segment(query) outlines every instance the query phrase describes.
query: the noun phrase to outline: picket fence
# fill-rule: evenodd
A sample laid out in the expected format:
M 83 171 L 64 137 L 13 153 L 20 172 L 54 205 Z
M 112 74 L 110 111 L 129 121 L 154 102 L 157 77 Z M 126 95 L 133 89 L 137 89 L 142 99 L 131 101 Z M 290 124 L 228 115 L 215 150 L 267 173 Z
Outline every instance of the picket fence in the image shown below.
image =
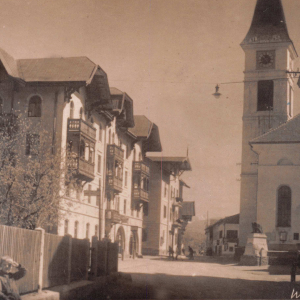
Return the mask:
M 75 281 L 86 280 L 118 271 L 118 244 L 107 241 L 98 241 L 97 237 L 92 237 L 92 246 L 88 239 L 79 239 L 73 238 L 69 235 L 61 236 L 45 233 L 44 229 L 30 230 L 0 225 L 0 256 L 7 255 L 11 256 L 14 260 L 22 264 L 27 270 L 26 276 L 17 282 L 21 294 L 37 291 L 59 285 L 68 284 Z

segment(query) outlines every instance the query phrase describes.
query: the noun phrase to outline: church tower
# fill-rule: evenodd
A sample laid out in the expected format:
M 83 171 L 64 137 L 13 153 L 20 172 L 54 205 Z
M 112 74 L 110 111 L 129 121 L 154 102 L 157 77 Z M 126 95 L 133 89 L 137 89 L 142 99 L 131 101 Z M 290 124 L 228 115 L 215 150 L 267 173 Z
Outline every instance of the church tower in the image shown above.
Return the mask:
M 241 46 L 245 53 L 244 92 L 243 124 L 242 143 L 242 161 L 241 184 L 240 207 L 240 246 L 245 246 L 248 234 L 252 232 L 251 223 L 257 221 L 257 169 L 258 157 L 256 153 L 252 151 L 250 146 L 249 141 L 263 134 L 285 122 L 292 117 L 293 111 L 293 81 L 287 71 L 291 71 L 293 67 L 293 61 L 298 56 L 292 41 L 289 36 L 281 0 L 258 0 L 256 6 L 251 26 L 249 31 L 241 44 Z

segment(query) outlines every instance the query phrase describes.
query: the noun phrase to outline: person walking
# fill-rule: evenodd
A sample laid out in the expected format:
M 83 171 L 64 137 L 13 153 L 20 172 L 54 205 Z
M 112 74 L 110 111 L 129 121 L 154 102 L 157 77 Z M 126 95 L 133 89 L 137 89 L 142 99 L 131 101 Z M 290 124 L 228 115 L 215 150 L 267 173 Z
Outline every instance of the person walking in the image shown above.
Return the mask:
M 189 254 L 189 258 L 190 260 L 194 260 L 194 253 L 193 249 L 189 246 L 188 245 Z

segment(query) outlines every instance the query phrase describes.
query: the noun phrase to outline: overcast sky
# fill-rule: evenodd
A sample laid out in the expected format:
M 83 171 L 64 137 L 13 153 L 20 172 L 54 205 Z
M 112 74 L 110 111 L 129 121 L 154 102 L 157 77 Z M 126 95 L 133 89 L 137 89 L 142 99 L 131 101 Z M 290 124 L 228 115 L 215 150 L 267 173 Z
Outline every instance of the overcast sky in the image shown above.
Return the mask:
M 239 82 L 243 81 L 244 53 L 239 45 L 247 34 L 253 15 L 256 0 L 46 0 L 0 0 L 0 46 L 15 58 L 30 58 L 72 56 L 86 56 L 103 68 L 108 75 L 109 84 L 126 92 L 134 101 L 134 113 L 145 115 L 159 126 L 164 155 L 185 156 L 188 148 L 193 171 L 185 173 L 182 178 L 192 187 L 185 190 L 184 201 L 196 201 L 197 216 L 205 218 L 209 210 L 209 217 L 223 217 L 239 212 L 240 171 L 241 151 L 241 136 L 243 96 L 243 83 L 221 84 L 222 97 L 217 100 L 212 95 L 216 83 Z M 300 52 L 300 0 L 283 0 L 289 32 L 296 48 Z M 300 105 L 296 103 L 295 113 L 299 112 Z M 297 60 L 296 68 L 300 65 Z

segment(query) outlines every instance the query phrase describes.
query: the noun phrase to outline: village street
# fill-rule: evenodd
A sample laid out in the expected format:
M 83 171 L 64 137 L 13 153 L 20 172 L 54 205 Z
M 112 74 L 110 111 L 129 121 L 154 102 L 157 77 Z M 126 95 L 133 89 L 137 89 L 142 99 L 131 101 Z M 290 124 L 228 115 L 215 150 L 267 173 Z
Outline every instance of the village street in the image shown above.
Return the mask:
M 193 261 L 186 260 L 173 261 L 165 258 L 155 257 L 145 257 L 142 259 L 126 259 L 123 261 L 119 260 L 119 271 L 126 274 L 131 274 L 132 280 L 132 284 L 125 280 L 119 287 L 108 293 L 108 298 L 115 299 L 182 299 L 291 299 L 292 294 L 296 292 L 300 293 L 300 283 L 291 284 L 290 281 L 289 267 L 277 266 L 247 267 L 238 265 L 234 262 L 229 260 L 211 257 L 199 256 Z M 300 282 L 300 274 L 296 277 Z

